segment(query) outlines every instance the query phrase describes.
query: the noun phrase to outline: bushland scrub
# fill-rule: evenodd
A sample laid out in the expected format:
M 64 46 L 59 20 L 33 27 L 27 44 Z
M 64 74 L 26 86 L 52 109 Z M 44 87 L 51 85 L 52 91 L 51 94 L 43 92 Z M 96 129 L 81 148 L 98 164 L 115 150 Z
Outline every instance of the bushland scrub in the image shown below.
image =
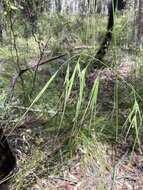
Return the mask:
M 98 50 L 106 32 L 107 24 L 107 16 L 98 14 L 89 14 L 82 16 L 79 14 L 73 15 L 63 13 L 42 11 L 35 22 L 24 19 L 21 14 L 22 7 L 8 1 L 7 6 L 2 15 L 3 33 L 0 50 L 0 122 L 12 150 L 16 156 L 17 162 L 16 168 L 8 183 L 9 189 L 13 190 L 26 189 L 76 189 L 115 189 L 124 188 L 133 189 L 134 185 L 140 187 L 143 183 L 140 177 L 142 169 L 142 91 L 142 49 L 136 46 L 134 42 L 131 40 L 133 35 L 132 22 L 129 18 L 130 14 L 130 10 L 125 10 L 122 14 L 118 12 L 114 15 L 115 24 L 112 41 L 101 65 L 100 69 L 96 68 L 95 63 L 95 52 Z

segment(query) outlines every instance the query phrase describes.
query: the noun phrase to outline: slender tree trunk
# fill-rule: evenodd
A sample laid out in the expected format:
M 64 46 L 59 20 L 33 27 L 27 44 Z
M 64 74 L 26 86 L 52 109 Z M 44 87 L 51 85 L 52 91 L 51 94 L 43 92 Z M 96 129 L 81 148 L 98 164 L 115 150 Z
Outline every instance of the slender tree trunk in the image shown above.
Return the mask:
M 139 4 L 138 15 L 137 23 L 138 21 L 137 26 L 137 35 L 138 45 L 141 46 L 142 46 L 143 42 L 143 0 L 139 0 Z
M 31 33 L 36 33 L 37 29 L 37 25 L 38 13 L 40 12 L 38 8 L 39 8 L 39 2 L 37 1 L 34 2 L 30 0 L 25 1 L 21 2 L 21 5 L 23 8 L 21 12 L 23 17 L 25 20 L 25 28 L 24 35 L 26 38 L 30 36 Z
M 2 2 L 0 2 L 0 42 L 4 41 L 3 40 L 3 32 L 2 19 L 3 9 Z
M 0 22 L 0 40 L 1 44 L 3 40 L 3 35 L 2 24 Z
M 60 13 L 62 8 L 61 1 L 62 0 L 55 0 L 56 11 L 59 13 Z

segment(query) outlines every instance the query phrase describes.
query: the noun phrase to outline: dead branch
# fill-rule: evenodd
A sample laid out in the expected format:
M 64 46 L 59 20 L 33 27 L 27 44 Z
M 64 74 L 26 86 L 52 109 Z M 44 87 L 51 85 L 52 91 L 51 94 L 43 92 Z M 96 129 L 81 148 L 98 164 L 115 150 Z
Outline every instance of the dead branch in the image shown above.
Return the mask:
M 21 69 L 18 74 L 14 75 L 12 78 L 11 83 L 9 89 L 11 92 L 13 90 L 18 78 L 22 76 L 25 72 L 29 71 L 29 70 L 37 68 L 37 64 L 30 66 L 24 69 Z M 51 62 L 56 60 L 65 56 L 67 54 L 61 54 L 63 55 L 59 55 L 46 60 L 44 60 L 39 63 L 38 62 L 38 67 Z

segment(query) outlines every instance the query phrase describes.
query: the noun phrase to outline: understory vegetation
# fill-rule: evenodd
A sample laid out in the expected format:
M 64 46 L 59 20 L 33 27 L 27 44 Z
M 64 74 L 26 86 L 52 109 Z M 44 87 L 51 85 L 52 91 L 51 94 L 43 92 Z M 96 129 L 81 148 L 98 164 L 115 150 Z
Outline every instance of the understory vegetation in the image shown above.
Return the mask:
M 142 155 L 142 109 L 143 103 L 142 98 L 143 90 L 142 81 L 143 67 L 142 63 L 143 57 L 142 52 L 142 48 L 138 47 L 132 39 L 133 35 L 132 21 L 130 19 L 130 13 L 128 9 L 121 13 L 117 12 L 115 15 L 115 26 L 113 30 L 113 39 L 107 52 L 101 65 L 100 70 L 96 66 L 96 62 L 95 53 L 99 48 L 106 32 L 107 16 L 98 14 L 86 15 L 69 15 L 62 13 L 48 13 L 44 11 L 38 16 L 35 32 L 33 26 L 20 15 L 20 8 L 12 5 L 3 15 L 5 27 L 0 48 L 0 121 L 11 148 L 16 156 L 17 161 L 17 165 L 13 175 L 10 179 L 9 184 L 11 190 L 27 189 L 68 189 L 98 189 L 119 189 L 120 184 L 118 177 L 119 171 L 117 170 L 118 166 L 124 162 L 124 156 L 127 156 L 126 161 L 123 165 L 131 169 L 132 171 L 135 155 Z M 15 13 L 15 17 L 11 15 Z

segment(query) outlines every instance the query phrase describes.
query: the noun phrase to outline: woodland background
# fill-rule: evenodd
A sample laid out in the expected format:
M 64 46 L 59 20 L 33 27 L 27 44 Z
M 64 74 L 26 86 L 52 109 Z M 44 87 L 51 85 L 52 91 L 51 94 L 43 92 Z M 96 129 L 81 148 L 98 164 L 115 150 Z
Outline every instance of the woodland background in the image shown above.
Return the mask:
M 111 10 L 111 1 L 106 0 L 0 0 L 0 126 L 6 140 L 4 142 L 0 131 L 1 140 L 0 147 L 0 178 L 2 183 L 8 169 L 5 165 L 12 165 L 12 175 L 6 184 L 0 188 L 14 190 L 54 190 L 58 189 L 71 190 L 109 190 L 120 190 L 124 189 L 138 190 L 143 188 L 143 162 L 142 158 L 143 144 L 142 139 L 143 131 L 142 127 L 143 111 L 143 51 L 142 47 L 143 41 L 143 0 L 126 0 L 124 9 L 113 11 L 114 21 L 114 26 L 111 31 L 107 31 L 108 20 Z M 107 32 L 112 33 L 112 38 L 106 48 L 102 61 L 96 60 L 96 54 L 100 48 Z

